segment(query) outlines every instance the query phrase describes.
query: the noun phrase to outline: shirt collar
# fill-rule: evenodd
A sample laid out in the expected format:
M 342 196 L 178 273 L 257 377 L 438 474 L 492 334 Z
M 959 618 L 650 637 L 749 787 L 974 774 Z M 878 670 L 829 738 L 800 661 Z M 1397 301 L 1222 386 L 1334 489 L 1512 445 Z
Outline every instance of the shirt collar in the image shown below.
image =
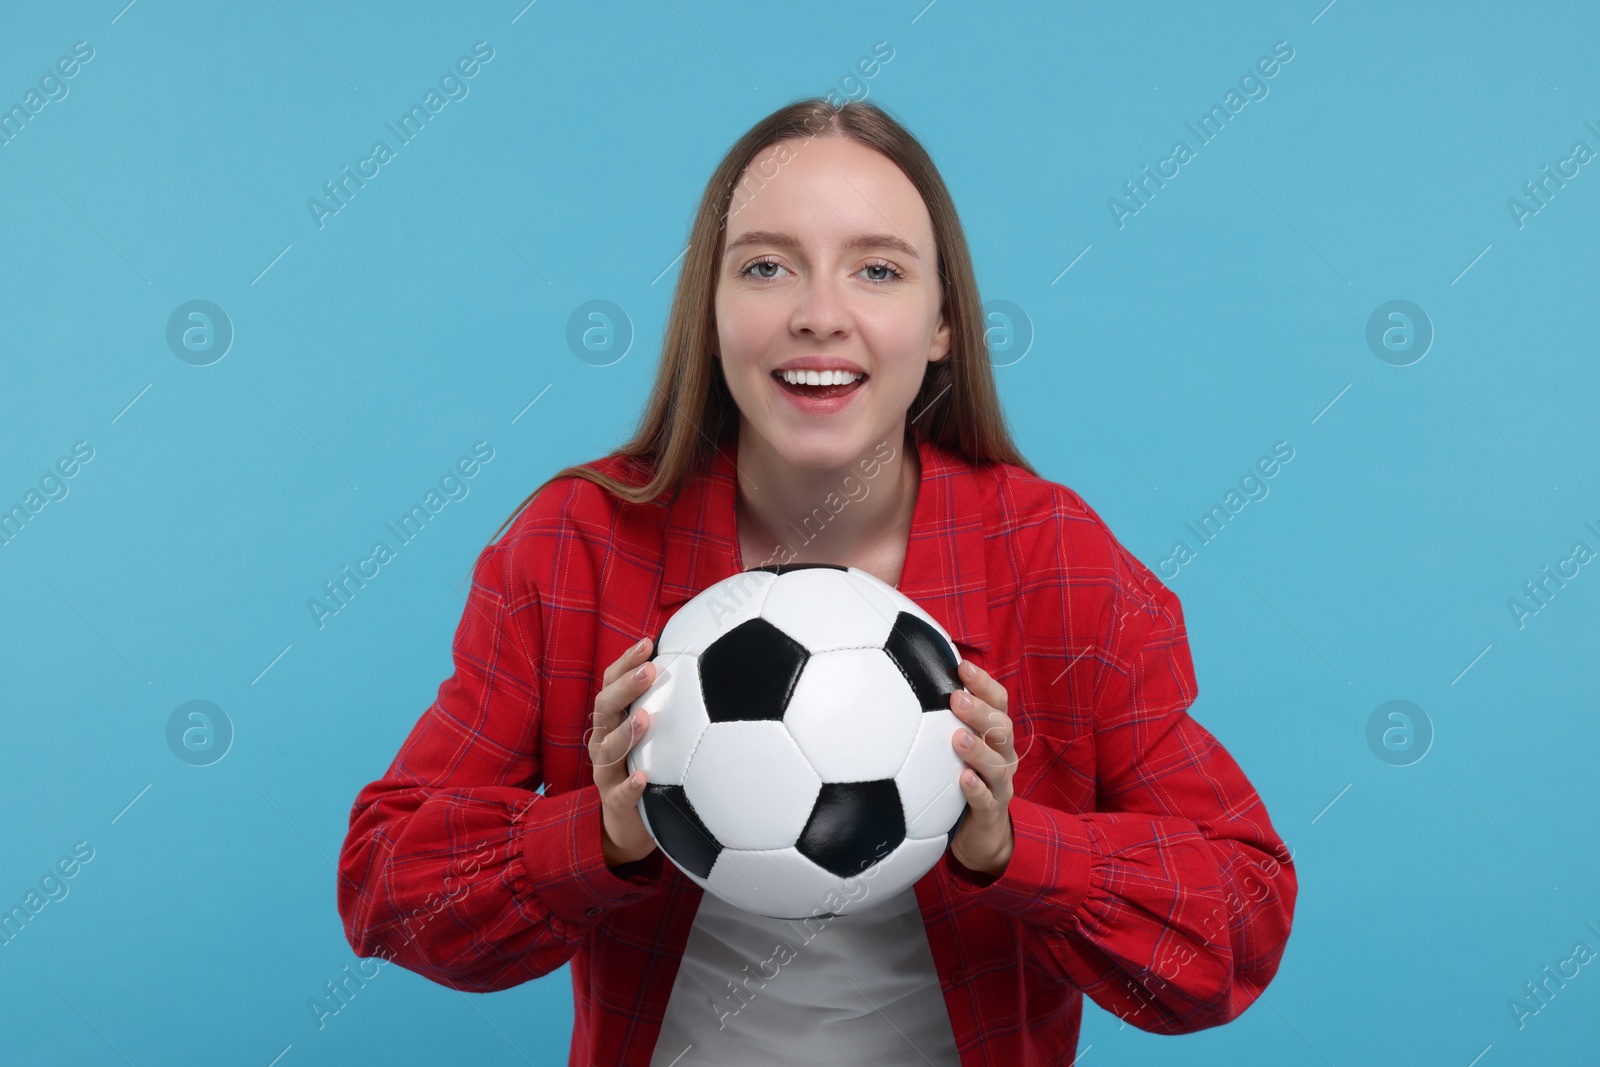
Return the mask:
M 990 648 L 981 490 L 973 466 L 958 454 L 919 437 L 920 481 L 899 589 L 936 619 L 957 644 L 985 652 Z M 658 600 L 663 609 L 677 605 L 739 571 L 735 472 L 728 446 L 718 449 L 709 468 L 688 475 L 670 504 L 667 520 L 665 565 Z

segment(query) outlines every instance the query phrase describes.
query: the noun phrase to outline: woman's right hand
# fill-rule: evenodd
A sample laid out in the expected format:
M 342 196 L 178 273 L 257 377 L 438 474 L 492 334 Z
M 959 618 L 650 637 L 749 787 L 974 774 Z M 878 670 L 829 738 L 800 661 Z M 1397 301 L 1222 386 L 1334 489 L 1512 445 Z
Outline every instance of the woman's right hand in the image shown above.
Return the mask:
M 652 644 L 647 637 L 614 662 L 604 672 L 602 688 L 597 696 L 587 745 L 602 803 L 602 846 L 607 865 L 613 867 L 646 857 L 657 847 L 639 813 L 638 802 L 646 783 L 643 770 L 628 774 L 627 755 L 648 728 L 649 716 L 642 708 L 628 717 L 627 708 L 652 684 L 657 669 L 648 660 Z

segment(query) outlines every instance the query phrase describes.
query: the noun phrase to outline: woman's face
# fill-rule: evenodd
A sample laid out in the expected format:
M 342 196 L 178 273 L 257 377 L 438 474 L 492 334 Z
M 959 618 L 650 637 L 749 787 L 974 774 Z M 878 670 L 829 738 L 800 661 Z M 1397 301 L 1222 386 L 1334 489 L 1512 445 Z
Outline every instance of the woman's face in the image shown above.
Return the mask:
M 752 161 L 730 207 L 715 296 L 717 354 L 741 417 L 741 435 L 755 433 L 760 443 L 794 466 L 836 469 L 849 466 L 883 439 L 898 447 L 928 363 L 946 357 L 949 347 L 931 218 L 917 190 L 894 162 L 875 150 L 841 137 L 775 144 Z M 858 382 L 835 387 L 785 386 L 779 371 L 795 367 L 852 371 L 863 376 Z

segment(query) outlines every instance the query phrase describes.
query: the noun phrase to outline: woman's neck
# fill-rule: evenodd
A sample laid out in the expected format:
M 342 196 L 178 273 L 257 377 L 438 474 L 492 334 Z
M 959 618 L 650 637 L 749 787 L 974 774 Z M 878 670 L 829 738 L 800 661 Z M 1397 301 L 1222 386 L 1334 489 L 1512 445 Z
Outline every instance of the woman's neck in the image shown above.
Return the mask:
M 797 468 L 785 462 L 768 448 L 750 446 L 753 435 L 741 432 L 736 460 L 738 485 L 736 511 L 743 568 L 779 563 L 818 562 L 862 567 L 892 585 L 898 582 L 920 483 L 920 462 L 914 445 L 906 442 L 903 428 L 839 469 Z

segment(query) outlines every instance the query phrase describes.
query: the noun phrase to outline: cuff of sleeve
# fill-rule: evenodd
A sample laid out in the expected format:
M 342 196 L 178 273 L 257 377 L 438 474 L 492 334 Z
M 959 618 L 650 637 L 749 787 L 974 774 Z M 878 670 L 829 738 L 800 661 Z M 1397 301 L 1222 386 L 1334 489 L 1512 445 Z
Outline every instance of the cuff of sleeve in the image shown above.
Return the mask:
M 597 787 L 592 784 L 559 795 L 543 797 L 527 809 L 522 837 L 522 857 L 531 890 L 559 920 L 576 924 L 594 924 L 608 908 L 632 903 L 660 887 L 661 862 L 659 850 L 642 860 L 612 868 L 606 864 L 601 842 L 601 803 Z
M 1013 829 L 1013 851 L 1005 869 L 996 877 L 965 868 L 947 848 L 942 864 L 951 886 L 960 899 L 990 906 L 1039 925 L 1063 925 L 1070 921 L 1089 892 L 1095 857 L 1091 834 L 1081 818 L 1014 795 L 1008 805 Z

